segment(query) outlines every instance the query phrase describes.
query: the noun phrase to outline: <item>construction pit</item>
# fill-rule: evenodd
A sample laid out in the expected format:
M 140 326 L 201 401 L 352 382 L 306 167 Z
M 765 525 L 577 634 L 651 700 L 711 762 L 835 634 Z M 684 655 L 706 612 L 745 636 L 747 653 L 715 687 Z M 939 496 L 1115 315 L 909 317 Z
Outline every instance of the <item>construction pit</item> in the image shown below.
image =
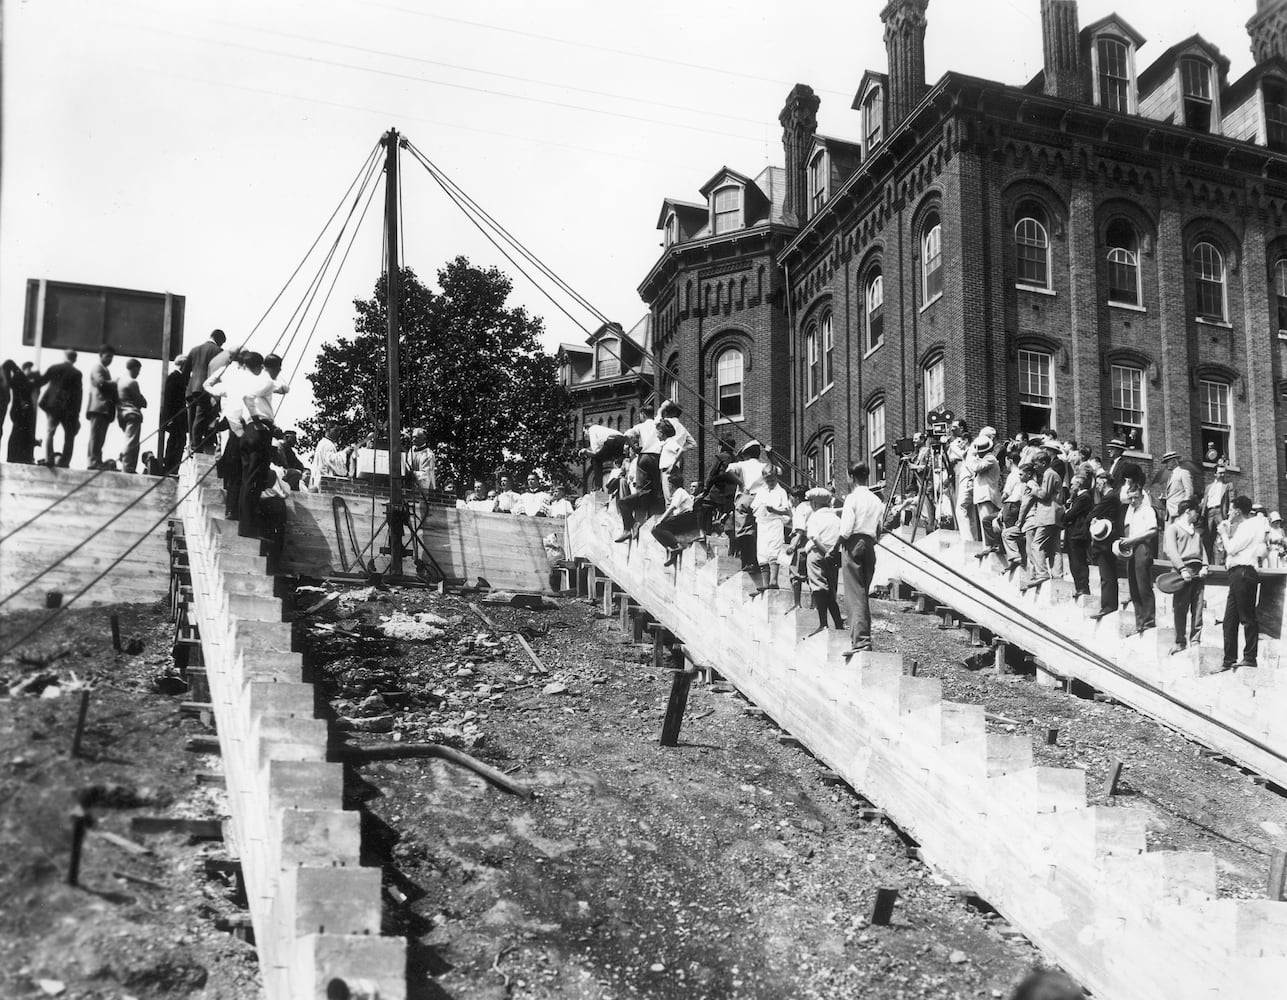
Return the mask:
M 328 760 L 344 759 L 337 808 L 357 818 L 357 865 L 377 872 L 379 924 L 362 937 L 399 944 L 401 963 L 372 995 L 425 997 L 742 996 L 1004 997 L 1031 965 L 1061 960 L 960 874 L 959 860 L 919 846 L 913 833 L 811 753 L 713 669 L 692 681 L 677 747 L 658 745 L 674 675 L 628 619 L 603 614 L 602 594 L 551 598 L 534 607 L 481 603 L 486 595 L 332 585 L 296 591 L 293 579 L 280 604 L 327 728 Z M 75 608 L 1 664 L 6 863 L 0 966 L 5 995 L 251 997 L 268 989 L 243 869 L 245 852 L 230 816 L 217 713 L 190 691 L 166 695 L 153 690 L 172 658 L 171 603 Z M 984 707 L 987 733 L 1029 740 L 1035 767 L 1084 769 L 1087 805 L 1137 814 L 1151 854 L 1209 855 L 1214 865 L 1213 904 L 1261 900 L 1287 812 L 1275 787 L 1123 705 L 1046 687 L 1031 670 L 996 675 L 962 629 L 950 629 L 906 600 L 875 601 L 877 647 L 902 651 L 909 676 L 940 681 L 943 697 Z M 431 743 L 455 748 L 504 775 L 519 794 L 446 760 L 416 757 L 362 762 L 358 749 Z M 77 804 L 95 820 L 84 839 L 76 888 L 66 878 Z M 71 756 L 82 684 L 92 690 L 79 755 Z M 41 611 L 7 614 L 5 635 L 41 621 Z M 418 619 L 426 630 L 385 634 L 385 625 Z M 124 639 L 113 649 L 112 613 Z

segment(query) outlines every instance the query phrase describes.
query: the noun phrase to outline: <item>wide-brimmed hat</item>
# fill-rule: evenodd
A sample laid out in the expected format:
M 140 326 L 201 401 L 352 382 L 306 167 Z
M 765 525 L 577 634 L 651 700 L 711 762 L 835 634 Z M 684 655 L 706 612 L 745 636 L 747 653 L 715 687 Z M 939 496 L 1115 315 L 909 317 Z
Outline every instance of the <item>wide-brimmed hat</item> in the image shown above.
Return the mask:
M 1041 445 L 1042 448 L 1059 450 L 1062 449 L 1062 444 L 1056 436 L 1052 435 L 1046 435 L 1043 439 Z
M 1171 571 L 1160 575 L 1156 581 L 1156 586 L 1162 593 L 1169 594 L 1173 594 L 1177 593 L 1184 588 L 1186 582 L 1179 572 Z
M 1110 519 L 1104 518 L 1094 518 L 1090 523 L 1090 534 L 1092 539 L 1096 541 L 1102 541 L 1106 539 L 1112 531 L 1113 523 Z
M 1118 438 L 1114 438 L 1108 442 L 1106 447 L 1111 448 L 1116 448 L 1123 451 L 1127 449 L 1126 442 Z
M 981 437 L 986 437 L 991 439 L 995 439 L 998 433 L 995 427 L 986 426 L 981 429 L 980 434 Z
M 1177 452 L 1173 450 L 1167 450 L 1161 457 L 1160 461 L 1164 463 L 1170 460 L 1178 460 L 1179 456 Z
M 981 455 L 989 453 L 995 446 L 995 442 L 987 436 L 981 435 L 973 442 L 973 448 L 976 453 Z
M 813 500 L 818 499 L 825 500 L 829 500 L 831 495 L 829 491 L 822 487 L 813 487 L 808 490 L 805 495 L 806 500 Z

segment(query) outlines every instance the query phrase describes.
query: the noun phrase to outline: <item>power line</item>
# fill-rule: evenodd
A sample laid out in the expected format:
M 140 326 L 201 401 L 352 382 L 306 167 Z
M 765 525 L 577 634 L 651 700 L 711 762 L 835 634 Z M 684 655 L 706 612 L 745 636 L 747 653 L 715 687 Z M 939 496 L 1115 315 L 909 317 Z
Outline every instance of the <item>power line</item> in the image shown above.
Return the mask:
M 577 41 L 484 22 L 478 22 L 385 3 L 373 2 L 364 5 L 406 13 L 425 18 L 555 43 L 561 45 L 594 50 L 616 55 L 719 74 L 789 88 L 791 83 L 780 80 L 720 67 L 697 63 L 630 50 L 614 48 L 593 43 Z M 848 100 L 852 98 L 852 94 L 833 90 L 822 91 Z

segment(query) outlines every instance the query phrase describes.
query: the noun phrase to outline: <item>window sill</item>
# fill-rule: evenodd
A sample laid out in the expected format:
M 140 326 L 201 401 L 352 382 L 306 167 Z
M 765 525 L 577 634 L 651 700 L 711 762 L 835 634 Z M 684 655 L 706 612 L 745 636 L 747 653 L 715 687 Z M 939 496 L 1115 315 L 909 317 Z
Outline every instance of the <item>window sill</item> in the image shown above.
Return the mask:
M 827 384 L 819 393 L 815 398 L 814 402 L 829 393 L 834 387 L 834 381 Z
M 1015 288 L 1020 291 L 1053 297 L 1057 296 L 1056 291 L 1046 287 L 1029 285 L 1020 283 L 1016 283 Z
M 923 314 L 925 312 L 929 309 L 943 297 L 943 293 L 939 292 L 935 296 L 920 307 L 918 311 Z
M 874 346 L 868 349 L 862 356 L 862 360 L 865 360 L 869 358 L 884 346 L 885 341 L 883 339 Z
M 1287 330 L 1278 330 L 1278 338 L 1281 340 L 1287 341 Z
M 1195 317 L 1195 322 L 1201 325 L 1213 327 L 1221 329 L 1232 330 L 1234 326 L 1228 322 L 1200 317 Z
M 741 416 L 731 417 L 720 417 L 713 421 L 713 426 L 717 426 L 744 422 L 746 416 L 742 415 Z
M 1127 450 L 1123 453 L 1123 457 L 1140 459 L 1148 461 L 1152 461 L 1153 457 L 1151 453 L 1140 451 Z
M 1241 474 L 1241 468 L 1230 465 L 1223 466 L 1227 473 Z M 1213 470 L 1218 466 L 1214 463 L 1203 461 L 1201 466 L 1205 469 Z
M 1117 309 L 1142 313 L 1147 313 L 1147 309 L 1143 306 L 1129 303 L 1110 301 L 1107 303 L 1110 309 Z

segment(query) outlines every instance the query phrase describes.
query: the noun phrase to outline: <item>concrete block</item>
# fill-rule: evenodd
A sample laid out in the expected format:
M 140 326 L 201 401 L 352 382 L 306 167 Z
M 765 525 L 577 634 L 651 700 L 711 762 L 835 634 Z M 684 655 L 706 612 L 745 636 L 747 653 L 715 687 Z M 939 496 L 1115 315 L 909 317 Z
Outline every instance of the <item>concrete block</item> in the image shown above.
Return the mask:
M 227 613 L 241 622 L 260 622 L 279 623 L 283 621 L 283 609 L 281 601 L 269 595 L 260 595 L 240 593 L 226 593 L 224 604 Z
M 273 759 L 267 766 L 267 800 L 269 809 L 273 811 L 288 809 L 337 809 L 342 800 L 343 790 L 343 768 L 341 764 L 322 761 L 302 761 Z
M 230 626 L 231 638 L 244 650 L 252 650 L 256 652 L 285 653 L 293 652 L 292 629 L 290 625 L 279 621 L 260 621 L 244 620 L 232 622 Z
M 312 684 L 251 681 L 245 686 L 245 705 L 251 722 L 265 715 L 296 716 L 313 719 L 316 702 L 316 692 Z
M 328 726 L 326 721 L 309 717 L 274 715 L 262 715 L 252 720 L 250 730 L 251 742 L 257 741 L 259 746 L 259 762 L 262 769 L 273 759 L 314 760 L 325 760 L 328 743 Z
M 297 937 L 308 934 L 379 934 L 381 923 L 381 872 L 379 868 L 306 865 L 283 870 L 279 882 L 279 913 L 287 922 L 288 932 Z
M 1267 900 L 1241 900 L 1236 903 L 1234 923 L 1235 942 L 1234 949 L 1236 955 L 1246 958 L 1276 957 L 1287 956 L 1287 902 Z
M 1044 813 L 1086 808 L 1085 772 L 1081 770 L 1035 766 L 989 779 L 994 797 L 1006 802 L 1021 812 Z
M 941 683 L 938 678 L 903 675 L 898 679 L 898 713 L 902 715 L 942 701 Z
M 384 1000 L 406 1000 L 406 966 L 405 941 L 401 938 L 309 934 L 295 940 L 289 975 L 293 1000 L 332 1000 L 336 997 L 365 998 Z
M 280 844 L 280 863 L 283 868 L 309 865 L 358 864 L 361 852 L 361 818 L 359 812 L 340 809 L 338 798 L 333 809 L 284 809 L 277 814 L 277 832 Z

